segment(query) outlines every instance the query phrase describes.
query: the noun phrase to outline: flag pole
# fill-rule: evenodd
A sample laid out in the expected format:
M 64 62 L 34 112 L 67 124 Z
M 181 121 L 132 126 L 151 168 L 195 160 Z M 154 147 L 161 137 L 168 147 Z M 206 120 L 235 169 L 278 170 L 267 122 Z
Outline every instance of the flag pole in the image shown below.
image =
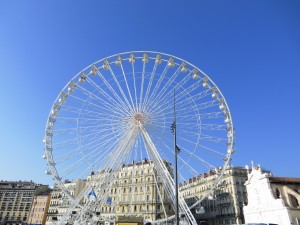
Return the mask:
M 177 146 L 176 128 L 176 91 L 174 88 L 174 143 L 175 167 L 175 219 L 176 225 L 179 225 L 179 215 L 178 198 L 178 170 L 177 161 L 179 149 Z

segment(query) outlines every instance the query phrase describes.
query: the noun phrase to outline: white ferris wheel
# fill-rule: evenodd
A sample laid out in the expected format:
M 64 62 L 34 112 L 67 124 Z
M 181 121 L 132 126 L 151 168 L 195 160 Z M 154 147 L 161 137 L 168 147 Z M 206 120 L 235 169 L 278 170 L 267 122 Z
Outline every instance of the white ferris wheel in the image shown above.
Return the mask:
M 53 104 L 47 120 L 44 139 L 45 147 L 44 157 L 47 161 L 47 168 L 46 173 L 51 175 L 60 188 L 70 197 L 72 203 L 70 209 L 62 219 L 66 219 L 74 207 L 80 207 L 82 212 L 91 208 L 91 202 L 87 201 L 82 205 L 82 200 L 93 188 L 97 195 L 97 202 L 98 208 L 105 204 L 108 193 L 102 190 L 111 188 L 117 172 L 121 170 L 124 165 L 129 165 L 133 162 L 141 162 L 146 158 L 153 166 L 158 176 L 162 178 L 164 189 L 173 208 L 175 204 L 174 162 L 174 136 L 170 129 L 174 121 L 174 98 L 176 107 L 176 121 L 177 145 L 180 150 L 178 154 L 178 184 L 188 183 L 189 179 L 214 170 L 218 176 L 207 195 L 215 189 L 223 174 L 234 152 L 233 146 L 234 132 L 231 115 L 226 101 L 220 90 L 210 77 L 197 67 L 186 61 L 177 57 L 159 52 L 145 51 L 134 51 L 109 56 L 94 63 L 84 69 L 71 79 L 58 95 Z M 86 179 L 93 172 L 101 174 L 92 182 L 88 183 L 81 193 L 75 199 L 65 186 L 65 180 Z M 195 221 L 189 209 L 195 206 L 207 196 L 201 196 L 195 204 L 188 206 L 179 190 L 179 209 L 193 225 Z M 165 214 L 165 221 L 173 217 Z M 78 214 L 77 221 L 83 216 Z

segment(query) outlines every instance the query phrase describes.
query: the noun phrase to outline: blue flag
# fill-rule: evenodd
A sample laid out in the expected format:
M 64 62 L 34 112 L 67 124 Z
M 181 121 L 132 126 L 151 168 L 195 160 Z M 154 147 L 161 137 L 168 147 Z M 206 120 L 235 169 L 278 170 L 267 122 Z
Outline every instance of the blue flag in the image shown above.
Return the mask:
M 110 197 L 108 197 L 106 203 L 110 205 L 112 204 L 112 198 Z
M 91 201 L 96 202 L 97 201 L 97 197 L 93 189 L 92 189 L 90 193 L 88 195 L 88 199 Z

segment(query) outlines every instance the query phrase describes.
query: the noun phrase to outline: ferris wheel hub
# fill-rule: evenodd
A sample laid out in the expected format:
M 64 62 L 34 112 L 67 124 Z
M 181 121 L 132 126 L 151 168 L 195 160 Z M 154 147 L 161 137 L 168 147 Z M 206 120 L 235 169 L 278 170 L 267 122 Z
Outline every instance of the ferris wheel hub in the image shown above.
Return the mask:
M 145 117 L 140 113 L 135 113 L 134 116 L 134 120 L 141 122 L 143 121 L 143 117 Z
M 134 114 L 133 117 L 133 122 L 135 126 L 136 124 L 136 127 L 140 127 L 140 125 L 144 125 L 146 124 L 148 120 L 145 114 L 141 112 L 138 112 Z

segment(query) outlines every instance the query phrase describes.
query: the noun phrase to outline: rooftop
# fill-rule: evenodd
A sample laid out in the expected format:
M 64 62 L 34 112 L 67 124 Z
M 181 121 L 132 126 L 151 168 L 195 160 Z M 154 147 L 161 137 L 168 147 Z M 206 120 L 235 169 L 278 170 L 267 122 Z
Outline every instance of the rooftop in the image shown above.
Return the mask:
M 300 178 L 296 178 L 284 177 L 271 177 L 273 176 L 269 177 L 270 182 L 273 183 L 295 183 L 300 184 Z

